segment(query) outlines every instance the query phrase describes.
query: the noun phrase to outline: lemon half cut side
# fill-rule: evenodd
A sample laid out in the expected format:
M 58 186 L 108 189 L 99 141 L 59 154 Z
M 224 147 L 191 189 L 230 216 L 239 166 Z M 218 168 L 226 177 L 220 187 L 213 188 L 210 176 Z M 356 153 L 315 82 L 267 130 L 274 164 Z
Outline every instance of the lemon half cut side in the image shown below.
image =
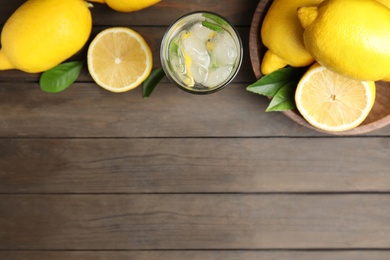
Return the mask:
M 132 29 L 121 27 L 114 27 L 102 31 L 93 39 L 88 49 L 87 61 L 89 73 L 95 82 L 104 89 L 114 92 L 124 92 L 135 88 L 140 85 L 149 75 L 152 69 L 152 54 L 150 48 L 142 36 Z
M 354 128 L 361 124 L 366 118 L 374 105 L 376 92 L 374 81 L 359 81 L 331 71 L 315 62 L 302 78 L 298 84 L 295 95 L 295 101 L 298 110 L 305 119 L 313 126 L 322 130 L 334 132 L 346 131 Z

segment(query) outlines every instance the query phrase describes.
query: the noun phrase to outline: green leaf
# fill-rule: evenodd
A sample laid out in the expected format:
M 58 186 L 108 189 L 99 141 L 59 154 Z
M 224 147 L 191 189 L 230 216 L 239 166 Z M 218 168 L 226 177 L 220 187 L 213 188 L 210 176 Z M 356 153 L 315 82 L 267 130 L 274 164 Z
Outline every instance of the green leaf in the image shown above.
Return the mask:
M 291 110 L 296 108 L 295 101 L 295 92 L 297 84 L 296 82 L 291 82 L 287 83 L 277 91 L 277 92 L 273 97 L 269 105 L 266 110 L 266 112 Z
M 153 70 L 148 77 L 143 83 L 143 98 L 148 98 L 151 94 L 160 81 L 165 77 L 165 73 L 163 69 L 161 68 L 157 68 Z
M 75 82 L 79 75 L 82 69 L 83 65 L 83 61 L 75 61 L 71 62 L 63 63 L 43 73 L 40 78 L 40 89 L 45 92 L 52 93 L 57 93 L 62 91 L 69 87 L 73 83 Z
M 273 97 L 279 90 L 281 88 L 285 85 L 287 81 L 281 81 L 283 82 L 278 82 L 261 85 L 251 85 L 247 87 L 247 90 L 254 93 L 270 97 Z
M 266 75 L 262 77 L 256 82 L 247 87 L 247 90 L 254 93 L 259 94 L 266 96 L 274 96 L 287 82 L 298 81 L 306 70 L 307 68 L 286 67 L 278 70 L 270 74 Z
M 179 38 L 174 38 L 171 42 L 169 46 L 169 49 L 170 55 L 176 55 L 176 56 L 178 55 L 179 47 Z
M 246 89 L 251 92 L 269 97 L 272 97 L 271 101 L 269 105 L 266 110 L 266 112 L 291 110 L 296 108 L 295 101 L 295 91 L 300 79 L 302 78 L 303 74 L 307 71 L 307 67 L 295 68 L 297 67 L 286 67 L 273 72 L 261 78 L 256 82 L 247 87 Z
M 209 13 L 203 13 L 202 16 L 206 18 L 214 21 L 221 25 L 225 25 L 225 27 L 229 23 L 220 17 L 216 15 Z
M 222 27 L 218 25 L 207 21 L 203 21 L 202 24 L 205 27 L 211 30 L 215 31 L 219 33 L 223 32 L 223 28 Z

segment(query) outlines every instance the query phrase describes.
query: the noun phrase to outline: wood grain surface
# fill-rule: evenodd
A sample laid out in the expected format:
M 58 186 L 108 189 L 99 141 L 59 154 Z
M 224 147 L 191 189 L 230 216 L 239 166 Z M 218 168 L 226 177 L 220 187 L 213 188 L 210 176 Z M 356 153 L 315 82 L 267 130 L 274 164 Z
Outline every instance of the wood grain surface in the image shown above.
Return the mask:
M 63 92 L 54 95 L 39 91 L 39 74 L 29 74 L 14 70 L 0 72 L 0 260 L 126 259 L 143 260 L 213 260 L 328 259 L 337 260 L 390 259 L 390 126 L 355 136 L 336 136 L 312 130 L 295 122 L 281 113 L 264 113 L 269 99 L 249 92 L 244 89 L 256 80 L 250 58 L 250 43 L 251 25 L 259 0 L 195 1 L 164 0 L 154 6 L 134 13 L 118 13 L 97 2 L 91 10 L 94 22 L 91 38 L 103 29 L 115 26 L 128 26 L 139 32 L 151 46 L 155 68 L 160 66 L 159 51 L 162 36 L 170 24 L 183 14 L 197 10 L 214 11 L 226 17 L 237 27 L 244 44 L 244 60 L 241 70 L 233 82 L 222 91 L 206 96 L 195 96 L 179 90 L 165 78 L 149 99 L 143 99 L 141 87 L 126 93 L 116 94 L 103 90 L 94 83 L 85 66 L 76 83 Z M 0 0 L 0 28 L 24 0 L 7 1 Z M 87 46 L 71 59 L 85 59 Z
M 216 193 L 221 192 L 240 193 L 289 192 L 390 192 L 390 181 L 388 155 L 390 144 L 388 138 L 338 138 L 334 139 L 270 138 L 199 138 L 107 139 L 20 139 L 0 140 L 0 167 L 3 171 L 0 175 L 0 193 L 11 194 L 15 192 L 22 193 L 105 193 Z
M 201 250 L 236 249 L 349 249 L 366 247 L 386 250 L 390 242 L 390 201 L 387 195 L 263 195 L 219 194 L 197 195 L 190 194 L 162 195 L 96 195 L 1 195 L 0 210 L 4 213 L 1 221 L 0 248 L 10 250 L 140 250 L 168 250 L 191 249 Z M 17 237 L 14 232 L 21 234 Z
M 103 251 L 93 252 L 74 252 L 58 251 L 54 252 L 40 251 L 14 252 L 0 252 L 0 258 L 11 260 L 27 259 L 32 260 L 50 260 L 54 259 L 59 260 L 79 259 L 86 260 L 127 259 L 134 260 L 150 260 L 173 259 L 180 259 L 195 260 L 199 259 L 216 260 L 224 259 L 225 260 L 235 260 L 239 259 L 250 260 L 259 260 L 292 259 L 307 260 L 318 259 L 347 260 L 364 260 L 369 259 L 384 260 L 388 260 L 388 253 L 385 251 L 371 250 L 373 251 L 355 250 L 318 250 L 314 251 L 288 250 L 283 251 L 279 250 L 261 250 L 263 251 L 250 250 L 240 251 L 242 250 L 206 251 L 193 250 L 179 251 L 171 251 L 161 250 L 159 251 L 125 251 L 107 252 Z

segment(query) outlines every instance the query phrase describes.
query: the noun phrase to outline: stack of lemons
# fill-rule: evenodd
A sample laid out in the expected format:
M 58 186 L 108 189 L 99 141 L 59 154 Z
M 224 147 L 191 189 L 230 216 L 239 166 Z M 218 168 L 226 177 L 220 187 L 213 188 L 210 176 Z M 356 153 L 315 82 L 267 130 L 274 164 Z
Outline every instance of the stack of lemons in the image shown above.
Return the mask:
M 6 22 L 1 33 L 0 70 L 15 69 L 30 73 L 37 73 L 49 70 L 76 54 L 86 43 L 90 36 L 92 27 L 92 17 L 89 9 L 93 5 L 83 0 L 29 0 L 19 7 Z M 152 56 L 149 46 L 139 34 L 130 29 L 124 28 L 110 28 L 98 35 L 93 41 L 88 54 L 88 63 L 91 75 L 98 84 L 108 90 L 115 92 L 123 92 L 136 87 L 150 74 L 152 65 Z M 91 0 L 91 2 L 105 3 L 114 10 L 125 12 L 137 11 L 155 4 L 161 0 Z
M 375 81 L 390 79 L 390 1 L 386 0 L 275 0 L 271 6 L 264 20 L 261 31 L 262 40 L 268 50 L 263 59 L 261 66 L 262 74 L 268 74 L 287 65 L 295 67 L 311 65 L 298 84 L 295 96 L 295 102 L 300 113 L 310 124 L 320 129 L 328 131 L 344 131 L 349 130 L 361 124 L 371 111 L 375 101 Z

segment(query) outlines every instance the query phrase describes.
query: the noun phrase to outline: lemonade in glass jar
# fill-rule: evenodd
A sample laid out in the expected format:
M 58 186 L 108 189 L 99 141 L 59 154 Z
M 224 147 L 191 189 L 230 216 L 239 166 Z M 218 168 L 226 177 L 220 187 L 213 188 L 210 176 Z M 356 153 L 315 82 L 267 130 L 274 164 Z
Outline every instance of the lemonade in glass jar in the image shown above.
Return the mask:
M 243 53 L 242 43 L 239 35 L 232 25 L 224 18 L 214 13 L 208 12 L 195 12 L 186 15 L 180 18 L 167 30 L 162 41 L 161 48 L 161 60 L 164 71 L 168 78 L 180 88 L 188 92 L 198 94 L 205 94 L 212 93 L 221 89 L 231 82 L 238 72 L 241 65 Z

